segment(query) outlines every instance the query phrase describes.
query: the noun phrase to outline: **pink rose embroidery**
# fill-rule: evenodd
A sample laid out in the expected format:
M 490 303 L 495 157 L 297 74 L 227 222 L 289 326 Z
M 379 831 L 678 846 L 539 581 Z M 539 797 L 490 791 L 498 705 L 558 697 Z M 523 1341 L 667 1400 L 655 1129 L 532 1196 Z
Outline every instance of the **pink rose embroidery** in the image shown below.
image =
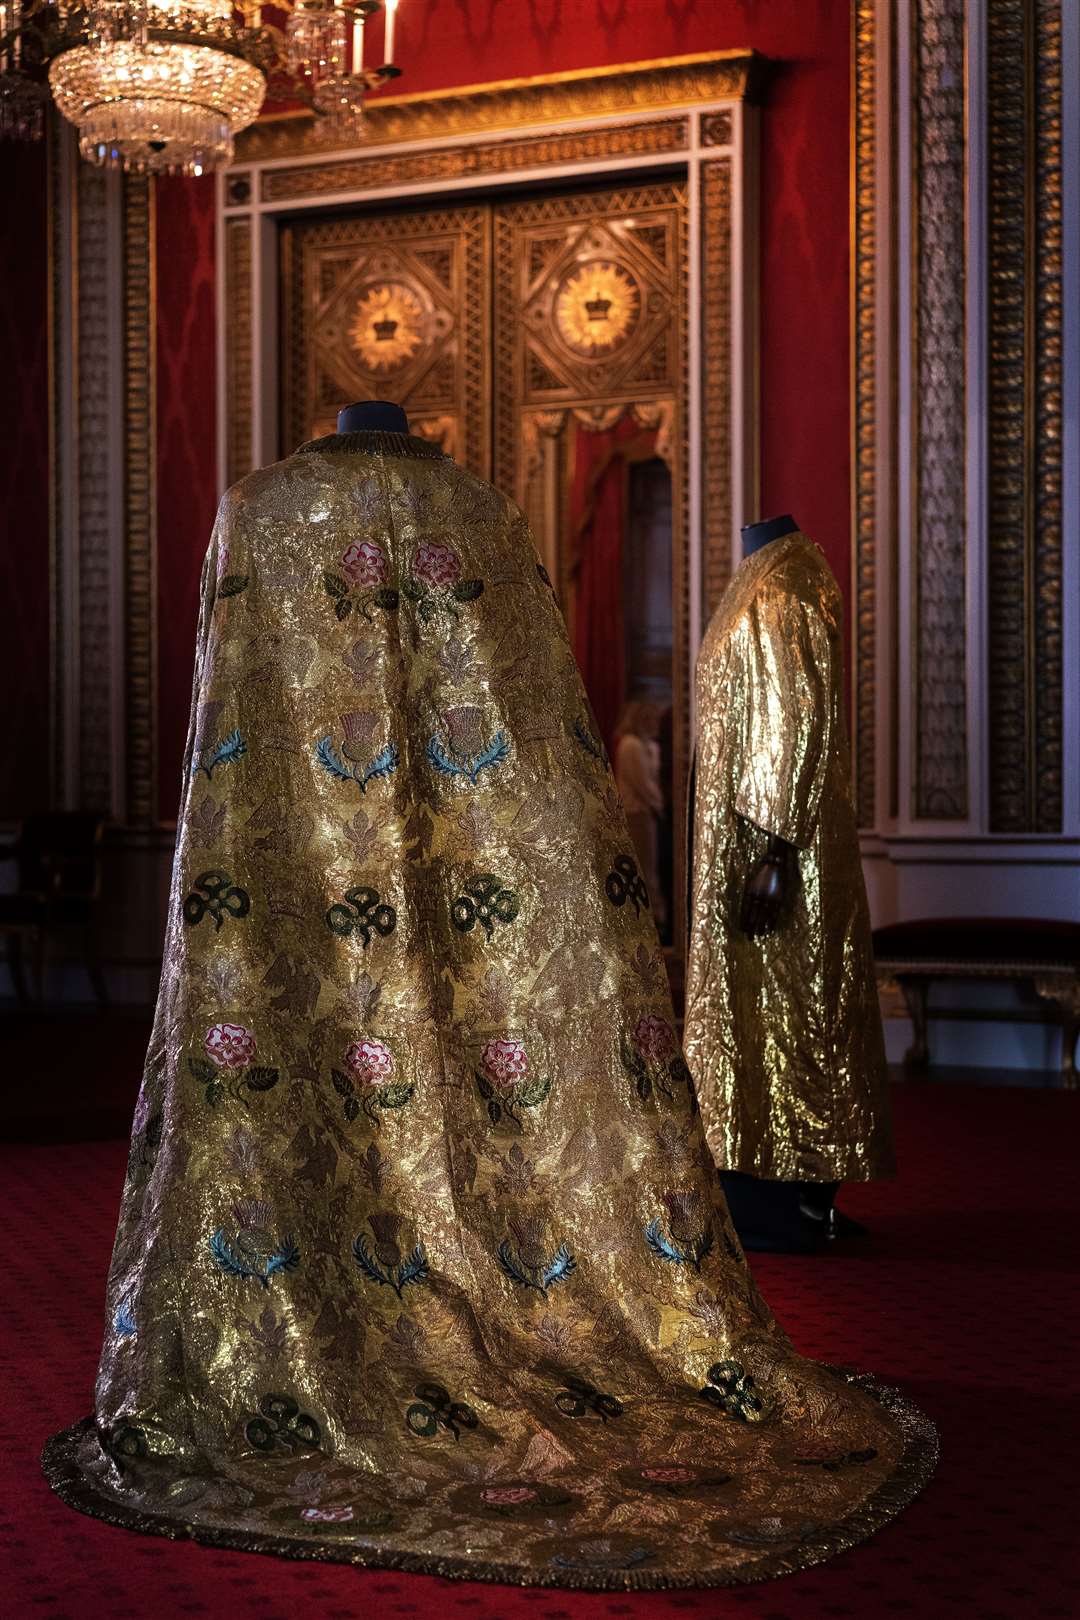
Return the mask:
M 692 1481 L 695 1477 L 694 1471 L 688 1468 L 675 1466 L 643 1468 L 641 1472 L 642 1477 L 651 1481 L 664 1484 L 683 1484 Z
M 389 1080 L 394 1071 L 394 1060 L 389 1048 L 382 1042 L 370 1039 L 353 1042 L 346 1052 L 345 1063 L 360 1084 L 371 1086 L 381 1086 Z
M 424 541 L 417 548 L 413 561 L 413 573 L 418 580 L 433 588 L 445 588 L 454 586 L 460 578 L 462 567 L 459 555 L 450 547 L 440 542 Z
M 487 1079 L 493 1084 L 505 1089 L 518 1085 L 526 1079 L 529 1067 L 526 1051 L 522 1042 L 515 1039 L 497 1038 L 488 1042 L 482 1050 L 480 1057 L 481 1066 Z
M 351 544 L 341 558 L 342 570 L 353 585 L 362 589 L 372 589 L 384 583 L 388 576 L 388 565 L 384 549 L 374 541 L 359 541 Z
M 647 1062 L 661 1063 L 671 1058 L 676 1051 L 677 1047 L 674 1031 L 668 1022 L 654 1015 L 640 1018 L 634 1029 L 634 1042 L 642 1058 Z
M 204 1041 L 204 1048 L 208 1058 L 218 1067 L 231 1070 L 243 1068 L 250 1064 L 255 1056 L 256 1042 L 253 1033 L 241 1025 L 226 1022 L 214 1025 L 207 1031 Z
M 537 1493 L 533 1488 L 526 1486 L 509 1486 L 485 1489 L 481 1493 L 481 1500 L 489 1505 L 498 1506 L 517 1506 L 537 1499 Z
M 305 1520 L 332 1523 L 350 1522 L 353 1518 L 354 1508 L 350 1505 L 334 1508 L 307 1507 L 303 1509 L 301 1515 Z

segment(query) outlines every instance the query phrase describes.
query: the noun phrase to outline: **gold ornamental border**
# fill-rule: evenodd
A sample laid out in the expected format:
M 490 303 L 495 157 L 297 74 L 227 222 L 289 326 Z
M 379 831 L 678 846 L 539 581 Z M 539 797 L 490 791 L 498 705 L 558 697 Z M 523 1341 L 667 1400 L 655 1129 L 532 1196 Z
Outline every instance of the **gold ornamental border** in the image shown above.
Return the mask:
M 682 116 L 669 119 L 657 119 L 565 133 L 556 131 L 530 137 L 506 138 L 422 151 L 343 157 L 263 171 L 260 183 L 261 201 L 303 200 L 331 193 L 375 189 L 418 182 L 441 183 L 471 176 L 509 174 L 529 168 L 584 160 L 684 152 L 689 141 L 688 120 Z
M 1061 507 L 1063 245 L 1061 0 L 996 0 L 988 14 L 988 169 L 990 189 L 988 260 L 989 398 L 988 665 L 990 830 L 995 833 L 1053 833 L 1061 831 L 1063 780 L 1062 548 Z
M 856 802 L 860 827 L 873 827 L 876 807 L 876 598 L 878 559 L 876 554 L 878 413 L 875 334 L 876 312 L 876 155 L 875 103 L 877 87 L 877 66 L 875 50 L 876 0 L 855 0 L 852 23 L 852 142 L 851 165 L 852 250 L 851 307 L 852 535 L 852 613 L 855 673 L 853 727 Z
M 146 824 L 158 820 L 157 725 L 158 652 L 157 645 L 156 428 L 156 345 L 155 200 L 146 176 L 126 175 L 123 182 L 124 338 L 125 595 L 125 658 L 126 806 L 128 822 Z
M 437 92 L 374 98 L 365 105 L 365 121 L 354 145 L 366 148 L 396 143 L 481 134 L 498 130 L 624 114 L 635 115 L 722 100 L 752 98 L 760 79 L 764 58 L 752 51 L 731 49 L 460 87 Z M 237 137 L 236 160 L 238 164 L 333 150 L 334 138 L 322 134 L 312 113 L 300 110 L 263 118 Z

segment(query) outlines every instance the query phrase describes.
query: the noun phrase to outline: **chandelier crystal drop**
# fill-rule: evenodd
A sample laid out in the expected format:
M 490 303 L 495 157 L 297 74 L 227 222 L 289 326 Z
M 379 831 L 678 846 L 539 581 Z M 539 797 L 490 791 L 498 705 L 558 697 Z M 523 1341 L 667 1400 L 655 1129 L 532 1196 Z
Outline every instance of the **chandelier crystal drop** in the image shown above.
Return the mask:
M 281 81 L 281 94 L 307 101 L 325 128 L 345 139 L 358 135 L 366 93 L 399 73 L 392 63 L 396 0 L 282 0 L 272 11 L 284 14 L 284 30 L 265 24 L 257 0 L 0 0 L 0 137 L 31 138 L 41 132 L 48 90 L 61 113 L 77 127 L 81 156 L 92 162 L 145 173 L 180 172 L 197 175 L 232 162 L 235 135 L 258 117 L 270 78 Z M 375 69 L 363 67 L 365 19 L 386 9 L 385 62 Z
M 118 40 L 72 49 L 55 58 L 49 70 L 49 82 L 59 110 L 78 128 L 80 153 L 90 161 L 117 165 L 139 172 L 181 172 L 199 174 L 232 161 L 234 134 L 255 121 L 264 99 L 265 79 L 255 65 L 207 45 Z

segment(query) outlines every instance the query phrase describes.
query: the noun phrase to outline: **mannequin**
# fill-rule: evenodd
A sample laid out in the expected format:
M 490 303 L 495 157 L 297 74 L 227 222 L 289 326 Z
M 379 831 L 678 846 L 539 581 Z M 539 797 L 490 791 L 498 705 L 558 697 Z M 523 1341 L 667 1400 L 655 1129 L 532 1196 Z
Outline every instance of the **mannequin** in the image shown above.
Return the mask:
M 770 836 L 765 855 L 750 874 L 744 890 L 740 922 L 743 932 L 752 938 L 772 933 L 779 924 L 797 869 L 796 854 L 792 846 L 778 837 Z M 793 515 L 785 514 L 742 527 L 741 534 L 744 560 L 777 539 L 799 531 Z
M 158 1009 L 139 1100 L 112 1266 L 94 1415 L 48 1443 L 46 1475 L 67 1501 L 112 1523 L 217 1545 L 453 1576 L 613 1590 L 724 1584 L 804 1567 L 865 1537 L 912 1496 L 934 1463 L 933 1428 L 893 1392 L 883 1404 L 866 1381 L 799 1359 L 758 1293 L 730 1224 L 677 1037 L 652 911 L 607 762 L 587 740 L 593 718 L 558 607 L 520 507 L 404 425 L 400 407 L 369 401 L 343 412 L 343 428 L 244 478 L 224 496 L 203 575 L 192 709 Z
M 840 1182 L 889 1174 L 892 1162 L 885 1067 L 854 815 L 843 713 L 842 602 L 823 555 L 788 512 L 742 528 L 743 560 L 711 622 L 699 657 L 692 915 L 685 1045 L 734 1223 L 746 1248 L 812 1253 L 829 1239 L 859 1235 L 863 1229 L 833 1208 Z
M 400 405 L 387 401 L 369 400 L 354 403 L 341 409 L 337 418 L 337 433 L 344 434 L 365 431 L 376 431 L 409 434 L 409 424 L 407 414 Z

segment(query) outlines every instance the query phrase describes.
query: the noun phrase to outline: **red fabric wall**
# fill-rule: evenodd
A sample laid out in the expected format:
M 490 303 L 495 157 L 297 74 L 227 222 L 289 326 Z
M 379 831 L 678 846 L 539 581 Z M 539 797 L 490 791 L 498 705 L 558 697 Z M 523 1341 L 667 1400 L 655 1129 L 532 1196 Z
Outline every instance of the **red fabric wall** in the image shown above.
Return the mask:
M 397 57 L 407 72 L 397 88 L 411 92 L 715 49 L 753 47 L 771 60 L 762 120 L 761 227 L 761 514 L 791 511 L 823 547 L 846 591 L 849 572 L 849 6 L 846 0 L 400 0 Z M 217 500 L 213 413 L 214 372 L 212 182 L 170 181 L 158 193 L 159 389 L 160 746 L 162 815 L 175 814 L 177 775 L 187 717 L 198 570 Z
M 214 230 L 215 182 L 210 176 L 201 179 L 163 178 L 156 185 L 157 281 L 157 437 L 159 814 L 165 819 L 175 819 L 179 795 L 179 776 L 189 712 L 200 569 L 215 514 L 219 492 L 216 459 L 215 364 L 216 334 Z
M 0 301 L 0 593 L 3 633 L 0 639 L 0 675 L 4 707 L 3 745 L 0 749 L 0 818 L 15 818 L 49 803 L 49 564 L 48 459 L 49 425 L 47 303 L 48 298 L 46 157 L 44 142 L 29 147 L 0 142 L 0 262 L 3 266 L 3 297 Z

